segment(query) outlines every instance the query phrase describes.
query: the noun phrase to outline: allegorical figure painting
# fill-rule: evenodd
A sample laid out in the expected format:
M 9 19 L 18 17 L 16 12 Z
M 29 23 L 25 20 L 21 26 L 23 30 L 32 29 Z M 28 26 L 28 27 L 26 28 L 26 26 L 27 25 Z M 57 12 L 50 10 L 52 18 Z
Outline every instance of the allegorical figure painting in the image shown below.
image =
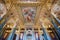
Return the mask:
M 36 12 L 36 8 L 34 7 L 22 7 L 22 12 L 25 19 L 25 22 L 33 22 L 35 17 Z

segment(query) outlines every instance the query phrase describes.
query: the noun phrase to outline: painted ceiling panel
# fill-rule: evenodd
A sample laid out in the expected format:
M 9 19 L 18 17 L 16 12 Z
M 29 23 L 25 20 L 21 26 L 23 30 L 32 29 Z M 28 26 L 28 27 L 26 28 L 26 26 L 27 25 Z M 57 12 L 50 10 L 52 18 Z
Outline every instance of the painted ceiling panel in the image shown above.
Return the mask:
M 36 13 L 36 7 L 22 7 L 22 14 L 25 20 L 25 23 L 33 23 L 34 21 L 34 20 Z

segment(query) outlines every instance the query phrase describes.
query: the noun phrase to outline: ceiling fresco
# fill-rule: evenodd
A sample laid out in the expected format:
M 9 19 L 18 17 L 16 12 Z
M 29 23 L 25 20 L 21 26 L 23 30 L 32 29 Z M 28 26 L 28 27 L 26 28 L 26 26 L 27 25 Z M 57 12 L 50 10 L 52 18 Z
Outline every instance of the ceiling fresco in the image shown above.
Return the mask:
M 33 23 L 34 21 L 34 20 L 36 13 L 36 7 L 22 7 L 22 14 L 24 18 L 26 23 Z

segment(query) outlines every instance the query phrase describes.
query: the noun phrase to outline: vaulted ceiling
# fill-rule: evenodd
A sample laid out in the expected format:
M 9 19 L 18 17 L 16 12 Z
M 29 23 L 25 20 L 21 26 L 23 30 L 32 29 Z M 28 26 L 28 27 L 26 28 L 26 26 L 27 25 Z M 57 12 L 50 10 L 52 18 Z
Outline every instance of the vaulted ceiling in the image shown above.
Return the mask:
M 48 21 L 47 17 L 50 17 L 50 11 L 53 4 L 55 4 L 57 2 L 57 0 L 38 0 L 37 1 L 35 0 L 35 1 L 31 1 L 30 3 L 29 1 L 20 1 L 20 0 L 2 0 L 2 2 L 5 4 L 6 7 L 6 10 L 7 10 L 7 14 L 6 14 L 7 17 L 8 15 L 13 17 L 10 18 L 14 20 L 19 20 L 17 22 L 19 26 L 22 26 L 22 27 L 26 25 L 33 25 L 33 26 L 38 26 L 39 27 L 40 26 L 40 20 L 43 21 L 44 23 L 46 23 L 46 24 L 50 24 L 50 22 Z M 29 14 L 29 13 L 32 13 L 32 14 Z M 29 11 L 27 11 L 28 9 Z M 48 15 L 46 16 L 46 14 Z M 31 18 L 30 16 L 32 16 Z M 46 23 L 47 21 L 48 23 Z M 27 13 L 27 12 L 29 12 Z M 45 13 L 47 13 L 45 14 Z M 48 14 L 49 13 L 49 14 Z M 28 17 L 27 16 L 28 16 Z M 27 18 L 26 18 L 27 17 Z M 27 22 L 26 22 L 27 21 Z

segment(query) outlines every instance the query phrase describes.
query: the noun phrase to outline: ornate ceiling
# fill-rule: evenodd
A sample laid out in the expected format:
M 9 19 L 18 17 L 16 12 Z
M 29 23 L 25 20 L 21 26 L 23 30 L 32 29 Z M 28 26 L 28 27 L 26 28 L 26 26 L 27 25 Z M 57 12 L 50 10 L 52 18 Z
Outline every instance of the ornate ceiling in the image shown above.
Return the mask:
M 19 26 L 23 26 L 22 27 L 26 25 L 32 25 L 34 28 L 34 26 L 38 26 L 39 28 L 40 24 L 40 20 L 43 20 L 44 23 L 48 22 L 48 21 L 47 17 L 50 17 L 50 12 L 52 5 L 56 3 L 58 0 L 27 0 L 29 1 L 25 0 L 24 1 L 22 0 L 2 0 L 4 1 L 1 0 L 4 4 L 6 6 L 7 12 L 5 17 L 9 16 L 10 18 L 16 20 L 14 19 L 18 19 L 18 21 L 17 21 Z M 47 23 L 47 24 L 51 24 L 49 23 L 51 22 Z M 49 13 L 49 14 L 48 15 L 48 13 Z M 46 15 L 47 15 L 48 16 L 46 16 Z M 45 19 L 44 20 L 44 18 L 45 18 Z

